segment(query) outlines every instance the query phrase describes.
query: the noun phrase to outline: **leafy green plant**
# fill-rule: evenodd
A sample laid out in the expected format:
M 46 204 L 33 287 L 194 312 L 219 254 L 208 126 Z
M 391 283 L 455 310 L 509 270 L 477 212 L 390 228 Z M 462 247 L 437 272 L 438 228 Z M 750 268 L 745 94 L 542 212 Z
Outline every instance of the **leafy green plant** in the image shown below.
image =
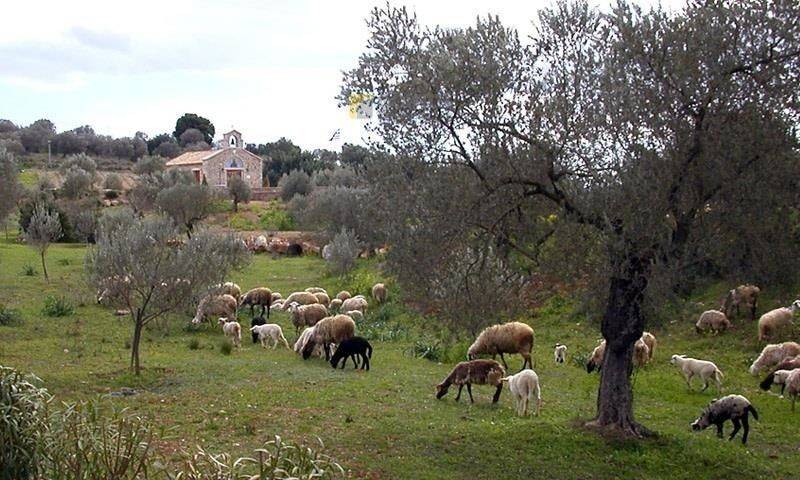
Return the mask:
M 48 295 L 44 301 L 44 305 L 42 309 L 42 314 L 51 317 L 60 317 L 72 315 L 75 311 L 75 306 L 63 296 L 55 297 L 57 296 Z
M 233 343 L 227 338 L 221 341 L 220 340 L 219 348 L 220 352 L 224 355 L 229 355 L 232 353 L 233 349 Z
M 16 310 L 8 308 L 5 304 L 0 304 L 0 325 L 8 326 L 17 325 L 23 322 L 22 321 L 21 314 Z
M 0 366 L 0 446 L 0 479 L 5 480 L 32 478 L 38 469 L 43 445 L 42 434 L 46 429 L 46 413 L 51 397 L 46 389 L 36 386 L 42 381 L 31 375 L 24 375 L 12 368 Z
M 200 347 L 200 343 L 198 339 L 194 338 L 190 340 L 188 344 L 188 348 L 191 350 L 198 350 Z
M 259 215 L 259 224 L 262 229 L 269 230 L 283 231 L 296 229 L 294 221 L 288 212 L 284 209 L 278 208 L 271 202 L 270 207 L 264 212 Z
M 34 266 L 29 264 L 25 264 L 27 265 L 23 266 L 22 274 L 26 276 L 34 276 L 38 275 L 38 273 Z
M 428 339 L 421 339 L 414 342 L 414 344 L 408 349 L 408 353 L 413 357 L 427 359 L 433 361 L 440 361 L 443 356 L 444 350 L 441 344 L 438 340 Z

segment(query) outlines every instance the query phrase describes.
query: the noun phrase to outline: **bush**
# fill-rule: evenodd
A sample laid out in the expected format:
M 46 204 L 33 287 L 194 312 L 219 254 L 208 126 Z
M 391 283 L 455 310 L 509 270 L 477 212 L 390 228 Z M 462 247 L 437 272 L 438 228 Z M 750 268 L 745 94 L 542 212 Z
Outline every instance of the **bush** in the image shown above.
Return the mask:
M 62 170 L 66 172 L 74 168 L 82 170 L 88 173 L 92 176 L 96 173 L 97 167 L 96 162 L 89 156 L 83 153 L 75 155 L 70 155 L 62 162 L 61 166 Z
M 285 201 L 289 201 L 296 195 L 307 195 L 313 191 L 313 185 L 310 176 L 302 170 L 293 170 L 288 174 L 284 174 L 279 181 L 278 186 L 281 190 L 281 198 Z
M 278 206 L 277 201 L 268 203 L 268 209 L 259 215 L 259 223 L 261 229 L 268 230 L 285 231 L 287 230 L 295 230 L 295 224 L 292 218 L 285 209 Z
M 46 413 L 51 397 L 45 389 L 37 386 L 40 380 L 33 376 L 24 376 L 12 368 L 0 366 L 0 446 L 0 465 L 2 469 L 0 473 L 3 479 L 24 479 L 33 477 L 39 469 L 43 444 L 42 434 L 46 429 Z
M 123 189 L 123 181 L 119 174 L 111 173 L 106 176 L 104 180 L 104 188 L 108 190 L 114 190 L 119 191 Z
M 354 232 L 343 228 L 333 239 L 328 246 L 329 248 L 329 255 L 326 260 L 329 266 L 334 273 L 341 274 L 347 273 L 355 267 L 355 263 L 360 251 L 360 245 L 357 237 Z
M 75 308 L 73 304 L 63 297 L 57 297 L 50 295 L 45 298 L 42 313 L 43 314 L 49 317 L 59 317 L 68 316 L 74 314 Z
M 33 265 L 27 264 L 23 267 L 22 273 L 23 275 L 28 276 L 36 276 L 38 273 Z
M 163 171 L 165 168 L 165 162 L 160 156 L 144 156 L 136 162 L 132 169 L 134 173 L 141 175 L 146 174 L 154 174 Z
M 436 340 L 428 339 L 421 339 L 423 340 L 418 340 L 409 348 L 409 352 L 413 357 L 427 359 L 433 361 L 441 361 L 443 356 L 444 350 L 440 342 Z
M 233 349 L 233 344 L 230 339 L 226 338 L 220 342 L 219 346 L 220 352 L 224 355 L 229 355 L 232 353 Z
M 70 199 L 78 199 L 90 193 L 93 185 L 93 179 L 90 173 L 78 167 L 72 167 L 65 173 L 65 178 L 60 190 L 61 195 Z
M 188 348 L 191 350 L 198 350 L 200 347 L 200 343 L 198 339 L 194 338 L 190 340 L 188 344 Z
M 7 326 L 19 325 L 22 321 L 20 313 L 16 310 L 8 308 L 4 304 L 0 304 L 0 325 Z

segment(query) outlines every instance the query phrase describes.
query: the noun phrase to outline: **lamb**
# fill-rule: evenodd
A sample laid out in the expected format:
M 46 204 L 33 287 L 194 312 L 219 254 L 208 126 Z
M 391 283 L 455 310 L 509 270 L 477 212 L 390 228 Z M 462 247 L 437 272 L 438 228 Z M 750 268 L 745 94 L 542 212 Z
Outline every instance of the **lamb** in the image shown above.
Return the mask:
M 335 311 L 339 310 L 343 302 L 343 301 L 337 298 L 331 299 L 329 307 L 330 311 Z
M 559 343 L 555 344 L 554 358 L 556 364 L 561 364 L 565 363 L 566 357 L 567 346 Z
M 760 342 L 770 338 L 782 328 L 793 325 L 793 317 L 796 311 L 800 309 L 800 300 L 796 300 L 788 307 L 783 307 L 772 310 L 761 316 L 758 322 L 758 338 Z
M 718 310 L 708 310 L 703 312 L 696 323 L 695 327 L 698 334 L 703 332 L 710 331 L 714 334 L 724 331 L 731 327 L 732 324 L 724 313 Z
M 650 358 L 650 350 L 649 348 L 642 338 L 639 338 L 634 345 L 633 360 L 635 367 L 642 367 L 647 364 Z
M 319 303 L 318 299 L 314 294 L 307 292 L 295 292 L 291 294 L 284 300 L 283 307 L 284 310 L 288 310 L 293 302 L 295 302 L 300 305 L 304 305 L 315 304 Z
M 373 297 L 377 303 L 382 303 L 386 301 L 388 295 L 388 291 L 384 283 L 376 283 L 372 288 L 371 292 Z
M 267 340 L 272 339 L 272 348 L 275 349 L 280 342 L 288 349 L 290 349 L 289 345 L 282 332 L 281 327 L 277 324 L 265 324 L 251 327 L 251 332 L 257 334 L 263 348 L 267 348 Z
M 705 391 L 708 387 L 709 379 L 714 380 L 718 393 L 722 391 L 721 382 L 723 374 L 713 362 L 691 358 L 684 355 L 672 355 L 670 363 L 679 367 L 683 374 L 689 389 L 691 390 L 691 380 L 693 376 L 698 375 L 704 381 L 704 386 L 701 391 Z
M 800 393 L 800 369 L 795 369 L 790 372 L 785 381 L 785 384 L 788 389 L 788 394 L 791 399 L 791 411 L 794 412 L 795 410 L 795 405 L 797 398 Z
M 341 291 L 334 297 L 342 301 L 346 300 L 352 297 L 352 295 L 347 291 Z
M 355 330 L 355 323 L 351 317 L 339 314 L 339 315 L 324 318 L 317 323 L 313 334 L 308 340 L 302 351 L 303 359 L 308 359 L 316 344 L 320 344 L 324 345 L 326 362 L 331 357 L 330 348 L 330 344 L 340 344 L 341 342 L 354 336 Z
M 768 392 L 775 380 L 774 374 L 779 370 L 788 370 L 790 371 L 796 368 L 800 368 L 800 356 L 796 356 L 794 357 L 787 357 L 777 364 L 772 370 L 764 379 L 760 384 L 760 388 Z M 785 383 L 781 390 L 781 394 L 783 394 Z
M 260 317 L 253 317 L 251 320 L 251 333 L 252 341 L 254 344 L 258 342 L 259 341 L 259 337 L 257 333 L 252 330 L 252 326 L 253 327 L 266 324 L 266 319 L 265 321 L 264 317 L 258 316 Z
M 319 287 L 310 287 L 305 289 L 306 292 L 314 294 L 319 293 L 323 293 L 327 295 L 327 290 L 323 288 Z
M 436 386 L 436 398 L 440 399 L 447 394 L 449 387 L 454 384 L 458 385 L 459 389 L 455 400 L 459 402 L 462 391 L 464 385 L 466 384 L 471 403 L 475 403 L 470 389 L 472 384 L 482 385 L 486 384 L 495 386 L 496 388 L 492 403 L 497 403 L 501 394 L 503 383 L 502 379 L 505 375 L 505 370 L 496 360 L 482 359 L 461 362 L 456 365 L 451 372 L 441 383 Z
M 480 354 L 489 354 L 493 356 L 499 354 L 505 368 L 509 368 L 504 358 L 504 353 L 518 353 L 525 359 L 521 370 L 528 366 L 532 368 L 531 353 L 534 341 L 534 330 L 526 324 L 519 322 L 511 322 L 504 324 L 496 325 L 488 327 L 481 332 L 468 350 L 468 359 L 473 360 Z
M 592 373 L 594 370 L 601 371 L 604 356 L 604 352 L 606 347 L 606 341 L 602 340 L 594 349 L 586 365 L 587 373 Z
M 257 287 L 250 290 L 241 298 L 239 307 L 242 307 L 248 305 L 250 306 L 251 317 L 254 315 L 254 306 L 261 306 L 261 316 L 263 316 L 266 310 L 267 318 L 269 318 L 272 301 L 272 292 L 269 288 L 263 287 Z
M 349 311 L 358 310 L 363 313 L 367 310 L 368 304 L 365 298 L 357 296 L 344 300 L 340 308 L 340 311 Z
M 765 346 L 758 358 L 750 366 L 749 371 L 752 375 L 756 375 L 763 369 L 771 367 L 779 363 L 787 357 L 794 357 L 800 355 L 800 344 L 793 342 L 784 342 L 780 344 L 772 344 Z
M 318 303 L 323 305 L 327 307 L 330 303 L 330 299 L 326 292 L 315 292 L 314 295 L 317 299 Z
M 227 294 L 232 296 L 239 301 L 241 294 L 241 288 L 236 284 L 232 282 L 224 282 L 226 283 L 219 284 L 214 287 L 216 294 Z
M 536 396 L 536 405 L 535 416 L 539 416 L 541 404 L 541 390 L 538 376 L 532 369 L 526 369 L 514 375 L 502 378 L 502 381 L 508 382 L 510 391 L 515 401 L 518 416 L 526 416 L 530 415 L 530 402 L 534 395 Z
M 712 401 L 709 404 L 695 421 L 690 424 L 693 431 L 701 431 L 713 424 L 717 426 L 717 437 L 723 438 L 723 426 L 724 422 L 730 419 L 734 425 L 734 429 L 729 438 L 729 441 L 733 439 L 743 425 L 744 431 L 742 438 L 742 444 L 746 444 L 749 431 L 748 416 L 748 412 L 751 413 L 754 419 L 758 420 L 758 413 L 747 398 L 741 395 L 732 394 Z
M 209 295 L 203 298 L 198 305 L 195 316 L 192 320 L 192 324 L 197 325 L 207 318 L 213 316 L 236 319 L 237 314 L 238 303 L 235 298 L 227 294 L 221 295 Z
M 301 306 L 296 303 L 292 303 L 290 306 L 290 311 L 292 315 L 292 323 L 295 327 L 297 335 L 299 332 L 301 327 L 316 325 L 319 321 L 328 316 L 328 310 L 324 305 L 318 304 L 305 305 Z
M 224 335 L 231 339 L 233 345 L 237 348 L 241 346 L 241 327 L 239 323 L 235 321 L 229 321 L 226 317 L 222 317 L 218 319 L 218 321 L 222 328 Z
M 350 316 L 354 321 L 359 322 L 363 321 L 364 317 L 364 315 L 361 311 L 357 310 L 354 310 L 350 311 L 344 312 L 344 314 Z
M 729 291 L 724 301 L 721 309 L 728 318 L 733 318 L 734 313 L 734 309 L 737 316 L 740 314 L 740 307 L 743 306 L 750 312 L 751 320 L 755 320 L 755 316 L 760 288 L 754 285 L 746 284 L 748 285 L 741 285 Z
M 790 374 L 796 369 L 778 369 L 773 372 L 769 377 L 771 384 L 781 385 L 781 389 L 780 396 L 783 397 L 784 392 L 787 385 Z M 769 387 L 765 389 L 766 391 Z
M 338 346 L 330 361 L 331 365 L 335 369 L 341 360 L 343 370 L 345 368 L 348 358 L 352 359 L 354 364 L 354 368 L 358 368 L 357 356 L 361 357 L 361 369 L 370 370 L 370 365 L 369 361 L 371 357 L 373 349 L 367 340 L 362 337 L 355 336 L 341 342 Z
M 649 362 L 653 358 L 657 344 L 657 341 L 655 336 L 649 332 L 644 331 L 642 335 L 641 339 L 648 348 L 648 354 L 647 361 Z

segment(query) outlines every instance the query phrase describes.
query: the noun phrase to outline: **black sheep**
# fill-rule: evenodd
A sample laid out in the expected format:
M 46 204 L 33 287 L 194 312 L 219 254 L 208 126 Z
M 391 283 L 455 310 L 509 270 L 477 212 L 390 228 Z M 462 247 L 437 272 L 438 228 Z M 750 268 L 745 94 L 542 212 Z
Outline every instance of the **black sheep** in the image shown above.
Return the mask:
M 745 428 L 742 438 L 742 443 L 746 444 L 749 431 L 748 412 L 752 414 L 754 419 L 758 420 L 758 415 L 755 409 L 746 397 L 739 395 L 729 395 L 722 398 L 718 399 L 712 401 L 695 421 L 691 425 L 692 430 L 697 431 L 703 430 L 714 424 L 717 428 L 717 436 L 722 439 L 723 433 L 723 425 L 725 421 L 731 420 L 735 428 L 729 437 L 729 441 L 733 439 L 741 427 Z
M 352 358 L 354 364 L 354 368 L 358 368 L 357 356 L 360 356 L 362 361 L 361 368 L 366 370 L 370 369 L 369 360 L 372 354 L 372 347 L 367 340 L 362 337 L 354 336 L 340 343 L 330 361 L 333 368 L 336 368 L 341 360 L 343 360 L 341 368 L 344 369 L 347 362 L 347 358 Z
M 255 326 L 263 325 L 267 323 L 263 316 L 259 316 L 257 317 L 253 317 L 251 321 L 251 328 Z M 259 342 L 259 335 L 257 332 L 253 332 L 251 331 L 252 340 L 254 344 L 255 344 Z

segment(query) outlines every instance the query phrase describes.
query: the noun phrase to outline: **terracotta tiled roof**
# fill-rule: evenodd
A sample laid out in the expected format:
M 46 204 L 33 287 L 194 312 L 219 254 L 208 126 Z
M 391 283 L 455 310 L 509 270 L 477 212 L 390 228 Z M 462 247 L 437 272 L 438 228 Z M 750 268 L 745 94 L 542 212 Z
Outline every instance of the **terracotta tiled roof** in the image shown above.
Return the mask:
M 223 150 L 207 151 L 197 151 L 184 153 L 170 160 L 166 164 L 166 166 L 175 166 L 199 164 L 221 152 Z

